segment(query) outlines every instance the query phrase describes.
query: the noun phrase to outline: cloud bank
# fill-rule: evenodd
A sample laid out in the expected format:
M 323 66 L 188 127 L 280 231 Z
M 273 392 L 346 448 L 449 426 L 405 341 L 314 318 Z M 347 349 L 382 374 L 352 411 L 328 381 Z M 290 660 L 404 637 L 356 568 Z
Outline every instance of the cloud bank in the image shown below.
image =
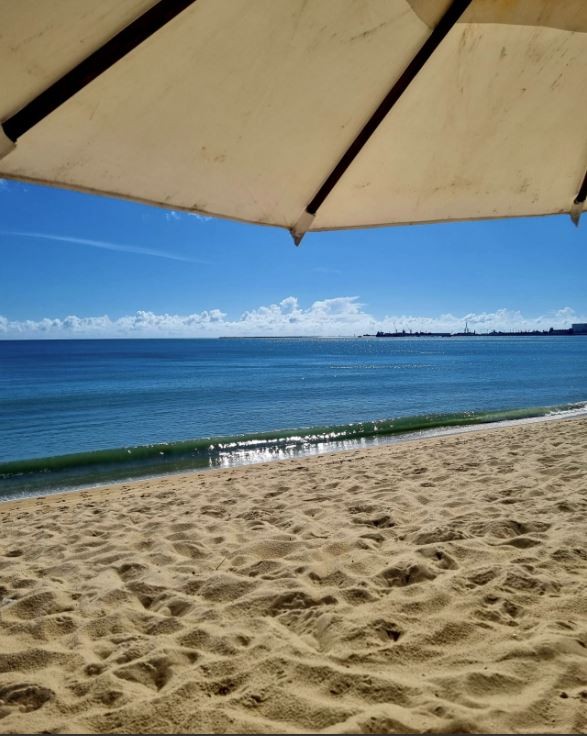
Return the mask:
M 436 316 L 392 315 L 378 318 L 369 313 L 356 296 L 346 296 L 316 301 L 304 308 L 296 297 L 290 296 L 277 303 L 247 311 L 233 319 L 218 308 L 187 315 L 162 314 L 141 310 L 131 315 L 113 318 L 107 315 L 87 317 L 71 315 L 64 318 L 46 318 L 39 320 L 10 320 L 0 315 L 0 339 L 47 338 L 198 337 L 239 336 L 349 336 L 385 330 L 461 331 L 467 321 L 470 328 L 482 332 L 491 330 L 548 329 L 552 327 L 568 327 L 574 322 L 587 322 L 587 316 L 578 314 L 569 306 L 537 317 L 526 317 L 519 311 L 505 309 L 489 312 L 454 315 L 449 313 Z

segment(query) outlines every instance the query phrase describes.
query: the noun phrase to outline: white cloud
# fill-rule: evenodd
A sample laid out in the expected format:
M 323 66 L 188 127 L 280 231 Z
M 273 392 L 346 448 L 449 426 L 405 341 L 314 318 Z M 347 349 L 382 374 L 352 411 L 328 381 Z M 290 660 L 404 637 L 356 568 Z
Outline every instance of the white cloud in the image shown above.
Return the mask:
M 435 317 L 402 315 L 385 317 L 382 321 L 386 330 L 400 329 L 430 331 L 461 331 L 468 322 L 468 328 L 477 332 L 519 330 L 547 330 L 551 327 L 558 328 L 568 328 L 574 322 L 581 322 L 586 321 L 587 317 L 578 315 L 570 306 L 535 317 L 526 317 L 519 310 L 499 309 L 493 312 L 467 313 L 462 315 L 444 314 Z
M 168 222 L 179 221 L 181 220 L 183 216 L 188 216 L 193 218 L 201 222 L 207 222 L 213 219 L 211 216 L 204 215 L 197 212 L 189 211 L 181 210 L 183 211 L 171 210 L 172 209 L 165 211 L 165 218 Z
M 570 306 L 538 317 L 526 317 L 519 311 L 503 309 L 488 313 L 472 313 L 460 315 L 446 314 L 435 316 L 391 315 L 379 319 L 367 312 L 357 297 L 350 296 L 319 300 L 304 308 L 296 297 L 290 296 L 277 303 L 252 309 L 233 319 L 217 308 L 187 315 L 159 314 L 144 310 L 118 318 L 106 316 L 82 317 L 71 315 L 64 318 L 46 318 L 39 320 L 10 320 L 0 315 L 0 338 L 129 337 L 190 337 L 298 335 L 317 336 L 351 336 L 355 334 L 373 333 L 378 330 L 391 331 L 397 329 L 433 331 L 461 331 L 467 321 L 470 328 L 482 332 L 490 330 L 545 329 L 552 327 L 567 327 L 574 322 L 587 322 L 587 316 L 580 316 Z
M 83 238 L 73 236 L 55 235 L 46 233 L 22 231 L 1 231 L 1 235 L 35 239 L 39 239 L 72 244 L 78 244 L 112 251 L 154 256 L 172 260 L 187 262 L 191 262 L 203 264 L 209 262 L 201 260 L 185 257 L 166 251 L 142 247 Z

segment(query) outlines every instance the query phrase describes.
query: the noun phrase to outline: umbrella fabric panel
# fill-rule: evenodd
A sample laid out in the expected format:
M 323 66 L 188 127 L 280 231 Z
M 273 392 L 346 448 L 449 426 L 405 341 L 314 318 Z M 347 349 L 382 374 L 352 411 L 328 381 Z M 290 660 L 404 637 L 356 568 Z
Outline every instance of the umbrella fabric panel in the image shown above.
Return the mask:
M 291 227 L 307 203 L 307 198 L 349 144 L 391 84 L 431 31 L 404 0 L 313 0 L 199 0 L 21 138 L 16 149 L 0 162 L 0 170 L 7 174 L 241 219 Z
M 155 4 L 156 0 L 101 0 L 97 2 L 85 2 L 78 0 L 0 0 L 0 91 L 0 120 L 4 121 L 128 24 Z
M 587 166 L 587 91 L 587 35 L 550 28 L 512 25 L 458 23 L 436 52 L 434 63 L 425 66 L 323 204 L 313 223 L 313 229 L 419 222 L 549 214 L 569 211 Z
M 237 219 L 292 228 L 361 129 L 451 5 L 448 0 L 198 0 L 17 140 L 17 147 L 0 160 L 0 175 L 42 182 Z M 474 0 L 403 94 L 320 207 L 310 230 L 569 212 L 587 165 L 586 111 L 587 3 L 582 0 Z M 0 47 L 1 119 L 5 119 L 155 3 L 151 0 L 103 0 L 99 3 L 81 3 L 76 0 L 0 0 L 0 25 L 5 43 Z

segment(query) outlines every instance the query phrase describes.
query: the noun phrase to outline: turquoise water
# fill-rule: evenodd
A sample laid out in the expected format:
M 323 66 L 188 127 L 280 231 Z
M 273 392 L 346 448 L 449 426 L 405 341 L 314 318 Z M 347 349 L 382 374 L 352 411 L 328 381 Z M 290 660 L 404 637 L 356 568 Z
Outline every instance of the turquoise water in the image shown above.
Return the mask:
M 539 337 L 535 338 L 369 339 L 250 339 L 201 340 L 0 341 L 0 497 L 165 472 L 230 464 L 346 447 L 404 432 L 538 415 L 587 402 L 587 337 Z

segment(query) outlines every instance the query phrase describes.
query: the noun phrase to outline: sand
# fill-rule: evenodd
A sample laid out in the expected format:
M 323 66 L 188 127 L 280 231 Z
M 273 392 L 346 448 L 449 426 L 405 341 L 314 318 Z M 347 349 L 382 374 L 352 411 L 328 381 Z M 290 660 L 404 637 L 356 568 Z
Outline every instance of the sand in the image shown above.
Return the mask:
M 307 459 L 156 479 L 0 505 L 0 732 L 408 732 L 412 731 L 515 732 L 579 732 L 587 730 L 587 420 L 570 420 L 495 429 Z

